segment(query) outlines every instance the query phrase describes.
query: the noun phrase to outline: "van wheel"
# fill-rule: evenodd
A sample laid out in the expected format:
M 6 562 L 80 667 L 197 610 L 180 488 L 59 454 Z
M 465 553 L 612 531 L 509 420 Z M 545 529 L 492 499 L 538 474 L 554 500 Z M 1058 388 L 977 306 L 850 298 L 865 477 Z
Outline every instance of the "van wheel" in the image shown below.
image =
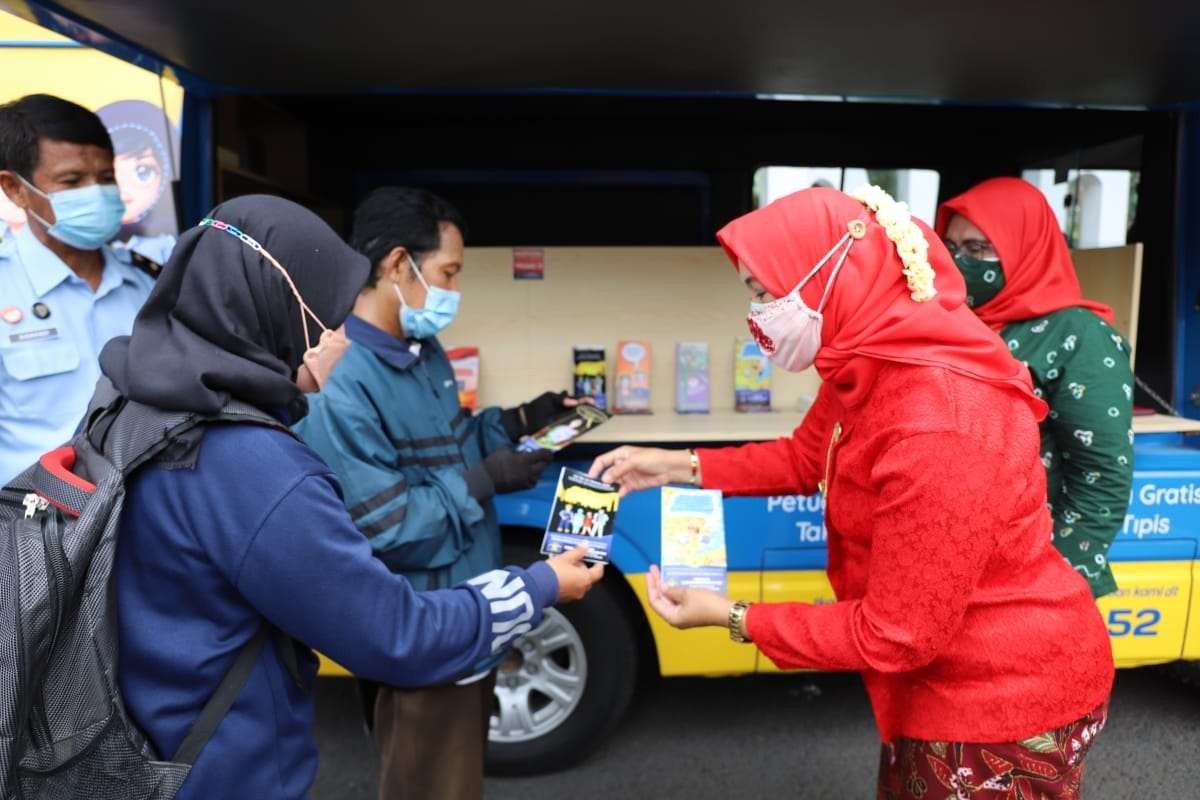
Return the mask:
M 639 673 L 636 633 L 610 580 L 621 580 L 615 573 L 593 588 L 584 600 L 546 611 L 540 626 L 516 641 L 498 670 L 485 768 L 490 774 L 517 775 L 545 773 L 563 769 L 581 761 L 613 730 L 628 709 Z

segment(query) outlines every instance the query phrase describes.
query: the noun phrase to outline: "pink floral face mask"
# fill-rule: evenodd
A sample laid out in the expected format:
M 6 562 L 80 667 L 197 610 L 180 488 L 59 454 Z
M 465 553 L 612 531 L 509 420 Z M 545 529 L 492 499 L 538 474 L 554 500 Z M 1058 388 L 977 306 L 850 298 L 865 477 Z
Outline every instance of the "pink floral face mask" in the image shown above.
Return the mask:
M 301 390 L 307 393 L 319 391 L 350 344 L 341 326 L 335 330 L 328 328 L 306 304 L 286 269 L 266 250 L 257 241 L 234 226 L 207 217 L 199 222 L 200 227 L 208 226 L 232 235 L 263 256 L 271 266 L 282 274 L 300 309 L 301 326 L 304 333 L 306 349 L 297 372 L 296 383 Z M 312 319 L 322 331 L 315 348 L 311 342 L 306 317 Z
M 754 304 L 747 319 L 750 332 L 763 351 L 776 364 L 787 371 L 800 372 L 812 366 L 822 343 L 823 312 L 836 276 L 845 262 L 855 238 L 848 232 L 826 253 L 812 270 L 785 296 L 765 304 Z M 808 308 L 800 294 L 802 289 L 840 249 L 841 255 L 829 277 L 817 309 Z

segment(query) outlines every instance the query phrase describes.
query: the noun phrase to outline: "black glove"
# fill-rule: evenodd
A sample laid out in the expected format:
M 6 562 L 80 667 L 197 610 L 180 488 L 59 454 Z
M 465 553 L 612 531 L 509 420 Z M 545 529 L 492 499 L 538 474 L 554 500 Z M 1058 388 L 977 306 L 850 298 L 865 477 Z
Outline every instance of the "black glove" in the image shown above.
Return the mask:
M 516 442 L 523 436 L 533 434 L 545 427 L 567 409 L 564 402 L 569 396 L 566 392 L 546 392 L 533 400 L 510 409 L 506 409 L 501 412 L 501 422 L 511 441 Z
M 494 488 L 495 493 L 502 494 L 532 488 L 537 484 L 539 477 L 552 460 L 553 452 L 546 450 L 526 453 L 507 448 L 495 451 L 486 457 L 482 465 Z

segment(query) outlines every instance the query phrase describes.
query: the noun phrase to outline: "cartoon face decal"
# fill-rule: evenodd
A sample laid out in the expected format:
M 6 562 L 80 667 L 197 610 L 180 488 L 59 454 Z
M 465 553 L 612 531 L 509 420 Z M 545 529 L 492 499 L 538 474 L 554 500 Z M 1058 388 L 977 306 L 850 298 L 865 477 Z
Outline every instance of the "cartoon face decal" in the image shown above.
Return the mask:
M 121 197 L 126 209 L 122 220 L 123 225 L 136 222 L 143 218 L 160 198 L 164 188 L 164 169 L 152 147 L 148 147 L 141 152 L 119 155 L 114 158 L 114 167 L 117 181 L 121 191 Z

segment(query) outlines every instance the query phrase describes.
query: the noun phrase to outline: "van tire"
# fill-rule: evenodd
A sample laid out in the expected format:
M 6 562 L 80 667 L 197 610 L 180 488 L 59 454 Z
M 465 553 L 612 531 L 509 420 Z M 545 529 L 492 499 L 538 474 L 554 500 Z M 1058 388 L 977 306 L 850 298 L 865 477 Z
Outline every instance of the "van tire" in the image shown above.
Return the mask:
M 561 639 L 564 621 L 582 643 L 587 675 L 578 702 L 565 718 L 545 734 L 520 741 L 503 741 L 497 729 L 500 699 L 508 680 L 521 680 L 518 674 L 502 666 L 497 673 L 497 697 L 485 760 L 486 772 L 495 775 L 528 775 L 552 772 L 567 768 L 583 760 L 612 732 L 628 710 L 639 675 L 638 638 L 614 582 L 624 579 L 610 568 L 609 575 L 582 600 L 548 611 L 542 625 L 528 636 L 534 637 L 548 626 L 557 626 Z M 519 639 L 513 649 L 518 652 L 522 645 Z M 508 698 L 515 702 L 518 696 L 510 693 Z

